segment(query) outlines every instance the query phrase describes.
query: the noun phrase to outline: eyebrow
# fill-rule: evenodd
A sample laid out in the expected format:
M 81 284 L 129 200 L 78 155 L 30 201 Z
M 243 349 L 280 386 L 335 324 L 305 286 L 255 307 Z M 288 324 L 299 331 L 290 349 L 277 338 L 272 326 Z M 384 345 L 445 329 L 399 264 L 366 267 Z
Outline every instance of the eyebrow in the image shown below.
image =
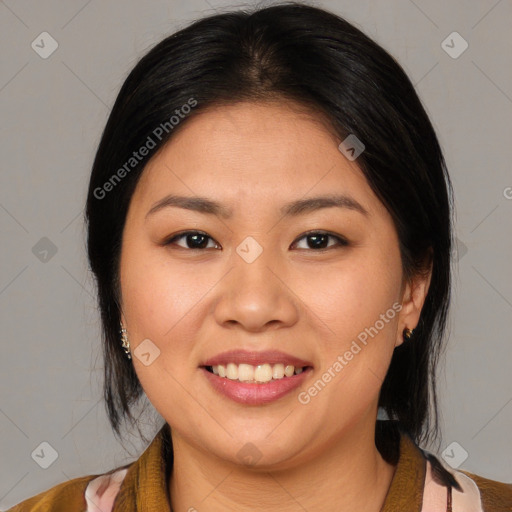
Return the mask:
M 280 212 L 284 217 L 296 216 L 330 207 L 344 208 L 358 212 L 366 216 L 370 214 L 358 201 L 346 195 L 324 195 L 305 199 L 300 199 L 286 204 L 280 208 Z M 232 217 L 233 211 L 226 206 L 219 203 L 203 197 L 181 196 L 171 194 L 156 202 L 146 214 L 146 218 L 156 212 L 168 207 L 176 207 L 181 208 L 228 219 Z

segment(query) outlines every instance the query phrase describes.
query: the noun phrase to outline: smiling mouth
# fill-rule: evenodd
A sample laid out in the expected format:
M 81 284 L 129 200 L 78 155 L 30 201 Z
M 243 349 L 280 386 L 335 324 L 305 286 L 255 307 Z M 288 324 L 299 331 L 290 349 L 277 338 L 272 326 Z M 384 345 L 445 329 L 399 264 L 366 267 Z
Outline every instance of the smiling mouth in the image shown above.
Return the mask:
M 287 379 L 300 374 L 312 367 L 306 366 L 301 367 L 290 365 L 285 365 L 281 363 L 275 364 L 268 364 L 268 363 L 257 365 L 229 363 L 225 365 L 203 366 L 207 371 L 219 377 L 231 380 L 245 383 L 264 384 L 273 381 Z

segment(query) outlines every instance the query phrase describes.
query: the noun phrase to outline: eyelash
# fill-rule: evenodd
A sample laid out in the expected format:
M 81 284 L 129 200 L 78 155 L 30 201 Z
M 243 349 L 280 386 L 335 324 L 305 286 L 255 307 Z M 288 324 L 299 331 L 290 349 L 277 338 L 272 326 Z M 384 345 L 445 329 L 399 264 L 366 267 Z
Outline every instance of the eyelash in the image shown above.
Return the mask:
M 316 252 L 320 252 L 339 247 L 344 247 L 349 245 L 349 242 L 343 237 L 329 232 L 316 230 L 317 231 L 310 231 L 302 235 L 294 241 L 292 245 L 296 244 L 299 241 L 310 236 L 317 235 L 326 236 L 337 240 L 337 244 L 327 247 L 319 249 L 300 249 L 303 250 L 310 250 Z M 178 240 L 192 234 L 192 235 L 196 234 L 203 235 L 211 240 L 215 240 L 203 231 L 186 231 L 181 233 L 174 235 L 163 243 L 164 246 L 170 246 Z M 203 251 L 208 248 L 188 248 L 177 246 L 181 249 L 192 251 Z

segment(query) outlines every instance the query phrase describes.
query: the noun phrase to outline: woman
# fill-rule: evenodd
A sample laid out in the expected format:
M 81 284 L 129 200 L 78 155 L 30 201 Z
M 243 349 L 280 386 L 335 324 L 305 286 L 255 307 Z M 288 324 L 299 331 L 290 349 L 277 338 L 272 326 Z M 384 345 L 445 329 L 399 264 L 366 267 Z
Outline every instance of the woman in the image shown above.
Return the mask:
M 122 87 L 107 124 L 94 162 L 87 201 L 88 255 L 97 281 L 104 336 L 105 400 L 115 434 L 144 393 L 166 422 L 138 461 L 103 475 L 91 475 L 65 482 L 14 507 L 13 511 L 45 510 L 132 511 L 308 510 L 313 511 L 503 511 L 512 509 L 512 486 L 455 469 L 418 446 L 439 439 L 434 373 L 441 350 L 450 296 L 451 190 L 443 156 L 431 124 L 408 78 L 393 58 L 356 28 L 329 12 L 298 4 L 282 4 L 248 13 L 240 11 L 204 18 L 162 41 L 137 64 Z M 379 411 L 390 419 L 377 419 Z

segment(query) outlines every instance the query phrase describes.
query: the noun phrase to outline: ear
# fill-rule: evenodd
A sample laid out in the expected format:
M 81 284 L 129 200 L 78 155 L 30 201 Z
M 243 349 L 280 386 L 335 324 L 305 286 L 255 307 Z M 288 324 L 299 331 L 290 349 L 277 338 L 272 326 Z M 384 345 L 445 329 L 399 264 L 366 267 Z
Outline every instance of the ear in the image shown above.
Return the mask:
M 400 346 L 403 342 L 403 331 L 407 328 L 412 330 L 417 326 L 424 303 L 429 289 L 432 273 L 432 263 L 428 268 L 421 273 L 414 276 L 408 280 L 404 281 L 402 293 L 402 308 L 400 312 L 398 324 L 398 330 L 396 334 L 396 341 L 395 346 Z

